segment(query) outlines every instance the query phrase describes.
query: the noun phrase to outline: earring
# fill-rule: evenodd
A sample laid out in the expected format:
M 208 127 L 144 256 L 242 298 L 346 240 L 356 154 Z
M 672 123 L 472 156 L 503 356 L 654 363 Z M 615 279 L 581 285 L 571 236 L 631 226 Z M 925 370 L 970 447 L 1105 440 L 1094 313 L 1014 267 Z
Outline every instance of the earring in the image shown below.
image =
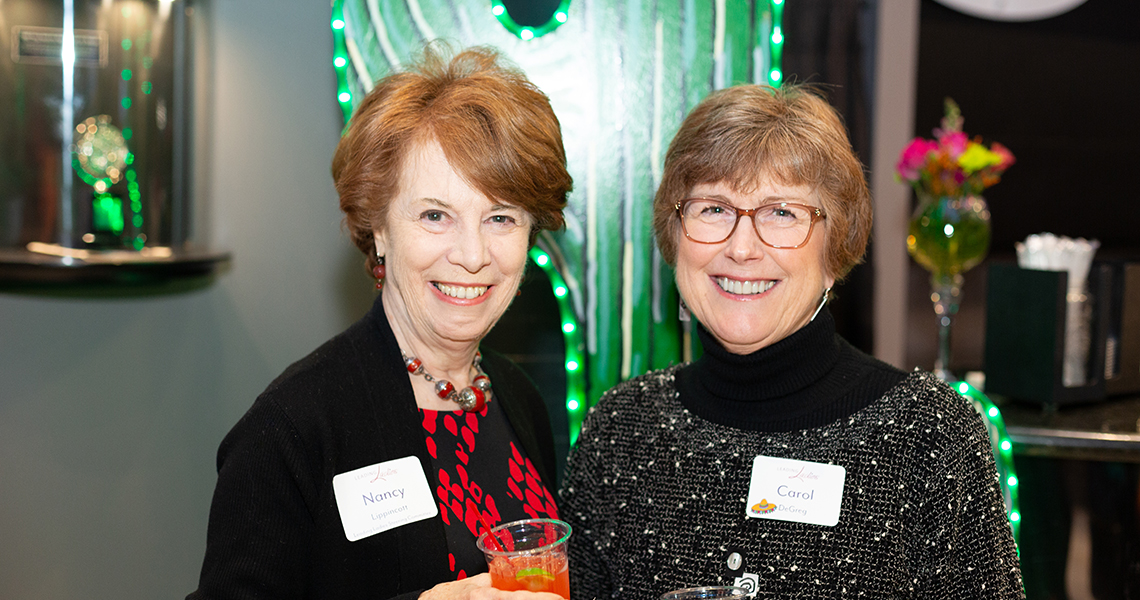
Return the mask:
M 684 322 L 691 322 L 691 314 L 683 298 L 680 298 L 679 305 L 679 310 L 678 315 L 679 321 Z
M 809 321 L 813 321 L 822 309 L 824 305 L 828 302 L 829 298 L 829 294 L 832 288 L 830 286 L 824 290 L 822 298 L 820 303 L 816 310 Z
M 372 268 L 372 274 L 376 281 L 375 288 L 377 291 L 382 290 L 384 284 L 384 280 L 386 276 L 386 271 L 384 263 L 384 257 L 377 255 L 377 265 Z

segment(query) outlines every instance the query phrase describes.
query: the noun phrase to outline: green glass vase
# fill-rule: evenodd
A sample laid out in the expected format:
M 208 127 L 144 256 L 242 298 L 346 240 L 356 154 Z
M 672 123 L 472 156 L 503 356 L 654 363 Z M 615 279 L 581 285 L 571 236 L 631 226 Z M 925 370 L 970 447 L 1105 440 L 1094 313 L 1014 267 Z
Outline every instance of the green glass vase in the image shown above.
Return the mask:
M 949 369 L 951 325 L 958 310 L 964 272 L 979 264 L 987 255 L 991 237 L 990 215 L 985 200 L 977 195 L 955 196 L 934 196 L 919 192 L 917 196 L 919 201 L 909 225 L 907 244 L 909 254 L 919 264 L 931 273 L 932 299 L 939 329 L 939 345 L 934 367 L 935 374 L 948 382 L 955 379 Z

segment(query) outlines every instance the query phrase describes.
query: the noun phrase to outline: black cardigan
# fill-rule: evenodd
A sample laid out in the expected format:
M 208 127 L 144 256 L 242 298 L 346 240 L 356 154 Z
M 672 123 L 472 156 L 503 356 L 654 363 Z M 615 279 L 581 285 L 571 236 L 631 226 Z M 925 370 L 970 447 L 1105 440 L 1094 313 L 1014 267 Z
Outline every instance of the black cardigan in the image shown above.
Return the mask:
M 368 315 L 286 370 L 260 396 L 224 439 L 218 451 L 218 479 L 210 514 L 206 553 L 198 589 L 188 599 L 389 598 L 414 598 L 433 585 L 451 580 L 444 526 L 438 517 L 415 522 L 350 543 L 345 537 L 331 483 L 335 475 L 369 465 L 412 455 L 418 457 L 426 475 L 432 472 L 414 394 L 397 344 L 378 297 Z M 545 482 L 554 482 L 555 458 L 548 414 L 536 387 L 516 365 L 492 351 L 484 350 L 483 367 L 493 382 L 495 395 L 524 448 Z

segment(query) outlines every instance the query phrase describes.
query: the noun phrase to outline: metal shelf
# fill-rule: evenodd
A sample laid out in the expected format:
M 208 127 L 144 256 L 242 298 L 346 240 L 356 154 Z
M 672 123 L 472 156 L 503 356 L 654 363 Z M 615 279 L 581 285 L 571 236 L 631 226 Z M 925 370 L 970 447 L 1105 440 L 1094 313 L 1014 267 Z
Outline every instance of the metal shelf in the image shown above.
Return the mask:
M 0 249 L 0 286 L 58 286 L 96 284 L 130 285 L 163 283 L 181 279 L 207 277 L 231 261 L 231 253 L 190 248 L 151 247 L 140 250 L 86 250 L 33 242 L 23 249 Z

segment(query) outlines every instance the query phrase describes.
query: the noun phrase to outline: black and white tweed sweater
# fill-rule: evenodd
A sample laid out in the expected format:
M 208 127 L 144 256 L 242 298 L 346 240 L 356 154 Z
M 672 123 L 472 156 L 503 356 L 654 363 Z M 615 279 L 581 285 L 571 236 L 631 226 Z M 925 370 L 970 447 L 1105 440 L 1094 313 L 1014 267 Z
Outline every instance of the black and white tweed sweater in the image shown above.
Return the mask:
M 575 528 L 570 541 L 573 598 L 655 599 L 668 590 L 701 585 L 733 584 L 739 578 L 754 580 L 758 599 L 917 598 L 961 599 L 1023 597 L 1019 565 L 985 428 L 970 403 L 932 375 L 917 371 L 851 414 L 816 427 L 766 432 L 706 420 L 685 407 L 678 396 L 677 366 L 626 381 L 608 392 L 588 417 L 570 459 L 562 493 L 561 513 Z M 839 523 L 832 527 L 745 517 L 752 462 L 757 454 L 840 465 L 847 469 Z

